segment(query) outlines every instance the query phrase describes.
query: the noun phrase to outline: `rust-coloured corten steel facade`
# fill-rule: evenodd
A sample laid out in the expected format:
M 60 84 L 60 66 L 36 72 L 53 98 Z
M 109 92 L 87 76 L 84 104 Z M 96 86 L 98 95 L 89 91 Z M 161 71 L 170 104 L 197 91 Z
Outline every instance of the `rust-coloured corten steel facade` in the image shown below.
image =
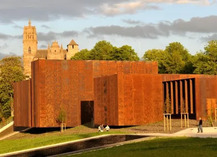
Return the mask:
M 170 99 L 171 105 L 172 115 L 180 117 L 180 113 L 189 113 L 190 118 L 207 118 L 207 115 L 211 115 L 213 110 L 217 107 L 216 103 L 217 97 L 217 76 L 201 75 L 188 75 L 184 74 L 174 75 L 166 74 L 162 75 L 158 74 L 157 62 L 103 61 L 82 61 L 60 60 L 43 60 L 32 61 L 32 79 L 25 81 L 14 83 L 14 116 L 15 126 L 34 127 L 58 127 L 57 119 L 61 110 L 66 111 L 66 126 L 71 127 L 76 126 L 93 120 L 95 125 L 104 124 L 118 126 L 141 125 L 162 120 L 164 111 L 163 106 L 167 97 Z
M 211 111 L 211 108 L 213 113 L 215 112 L 217 95 L 217 76 L 207 75 L 170 75 L 166 74 L 168 75 L 162 75 L 164 90 L 164 100 L 167 96 L 170 98 L 172 106 L 172 114 L 176 114 L 177 115 L 184 112 L 188 113 L 198 119 L 201 117 L 206 120 L 208 113 L 209 115 Z
M 67 120 L 66 124 L 70 127 L 76 126 L 81 124 L 81 116 L 85 115 L 81 110 L 81 104 L 87 102 L 93 102 L 94 106 L 97 104 L 94 101 L 94 78 L 108 75 L 121 74 L 157 74 L 158 70 L 156 62 L 133 62 L 123 61 L 125 62 L 117 61 L 71 61 L 63 60 L 65 61 L 51 60 L 39 60 L 32 62 L 32 78 L 29 82 L 31 87 L 22 91 L 30 94 L 31 100 L 27 100 L 19 99 L 16 95 L 19 95 L 18 92 L 20 90 L 21 82 L 15 83 L 15 101 L 18 102 L 14 105 L 16 114 L 15 115 L 15 126 L 22 126 L 37 127 L 58 127 L 57 118 L 61 110 L 66 110 Z M 21 112 L 18 105 L 22 105 L 25 109 L 26 113 Z M 25 113 L 27 118 L 21 117 Z M 93 116 L 97 117 L 97 113 Z M 25 81 L 24 83 L 26 86 L 27 84 Z M 113 112 L 119 112 L 118 110 Z
M 140 125 L 145 124 L 162 120 L 163 106 L 162 79 L 160 75 L 146 74 L 116 74 L 118 75 L 107 76 L 96 78 L 94 80 L 95 99 L 94 116 L 94 121 L 96 125 L 107 123 L 111 125 L 119 126 Z
M 25 80 L 27 81 L 22 81 L 14 84 L 14 118 L 15 116 L 14 125 L 16 126 L 20 126 L 31 127 L 31 116 L 32 118 L 31 111 L 31 80 Z

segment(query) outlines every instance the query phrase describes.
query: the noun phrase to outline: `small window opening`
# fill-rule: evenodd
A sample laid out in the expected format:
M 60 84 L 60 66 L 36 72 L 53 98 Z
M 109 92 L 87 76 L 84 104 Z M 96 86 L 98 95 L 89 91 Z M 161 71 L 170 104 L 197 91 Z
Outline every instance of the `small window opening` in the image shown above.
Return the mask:
M 28 53 L 31 53 L 31 47 L 28 48 Z

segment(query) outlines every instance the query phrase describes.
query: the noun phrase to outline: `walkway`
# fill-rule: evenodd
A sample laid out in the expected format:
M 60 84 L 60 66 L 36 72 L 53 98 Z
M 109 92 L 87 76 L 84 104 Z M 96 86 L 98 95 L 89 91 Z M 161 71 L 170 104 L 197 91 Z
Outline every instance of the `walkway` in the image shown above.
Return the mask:
M 197 128 L 188 128 L 178 132 L 170 134 L 168 133 L 150 133 L 140 134 L 143 135 L 151 136 L 160 137 L 184 137 L 182 136 L 187 137 L 191 137 L 208 138 L 217 138 L 217 127 L 203 127 L 203 133 L 198 133 L 197 134 L 198 130 Z

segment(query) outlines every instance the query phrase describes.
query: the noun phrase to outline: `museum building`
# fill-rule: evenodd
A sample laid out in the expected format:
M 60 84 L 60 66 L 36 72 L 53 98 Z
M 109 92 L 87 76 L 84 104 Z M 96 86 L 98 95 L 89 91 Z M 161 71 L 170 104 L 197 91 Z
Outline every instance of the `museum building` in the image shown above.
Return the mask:
M 212 75 L 162 74 L 158 74 L 158 66 L 157 62 L 134 61 L 99 61 L 95 60 L 75 61 L 69 59 L 79 51 L 78 45 L 73 39 L 67 46 L 67 50 L 59 46 L 57 41 L 54 41 L 51 46 L 49 44 L 47 49 L 38 49 L 38 43 L 36 29 L 29 20 L 28 26 L 24 26 L 23 39 L 23 56 L 24 70 L 25 74 L 29 76 L 28 80 L 14 83 L 14 127 L 59 127 L 58 118 L 61 112 L 65 113 L 67 127 L 72 127 L 91 122 L 96 125 L 105 124 L 113 126 L 124 126 L 141 125 L 156 122 L 163 120 L 163 114 L 171 114 L 173 118 L 180 118 L 182 114 L 186 114 L 192 119 L 197 119 L 201 116 L 204 120 L 209 116 L 216 116 L 217 107 L 216 103 L 217 95 L 217 76 Z
M 165 74 L 158 74 L 158 67 L 157 62 L 131 61 L 88 61 L 58 60 L 39 59 L 32 62 L 31 71 L 31 79 L 14 83 L 14 125 L 26 127 L 58 127 L 57 119 L 61 111 L 66 112 L 66 127 L 72 127 L 87 123 L 92 121 L 95 125 L 106 124 L 113 126 L 124 126 L 141 125 L 156 122 L 163 120 L 163 113 L 168 112 L 174 117 L 180 117 L 181 114 L 187 113 L 191 119 L 197 119 L 200 117 L 207 118 L 208 114 L 213 114 L 216 108 L 217 90 L 217 77 L 210 75 Z M 169 111 L 166 111 L 164 106 L 168 98 L 170 106 Z

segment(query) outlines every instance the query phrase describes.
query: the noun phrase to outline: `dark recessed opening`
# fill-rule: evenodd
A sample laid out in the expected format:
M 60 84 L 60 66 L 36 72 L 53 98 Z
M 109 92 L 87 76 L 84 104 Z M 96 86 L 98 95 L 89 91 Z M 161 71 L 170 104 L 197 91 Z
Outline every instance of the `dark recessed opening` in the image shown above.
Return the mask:
M 94 117 L 93 118 L 94 112 L 94 101 L 81 101 L 81 124 L 85 124 L 91 122 L 92 122 Z

